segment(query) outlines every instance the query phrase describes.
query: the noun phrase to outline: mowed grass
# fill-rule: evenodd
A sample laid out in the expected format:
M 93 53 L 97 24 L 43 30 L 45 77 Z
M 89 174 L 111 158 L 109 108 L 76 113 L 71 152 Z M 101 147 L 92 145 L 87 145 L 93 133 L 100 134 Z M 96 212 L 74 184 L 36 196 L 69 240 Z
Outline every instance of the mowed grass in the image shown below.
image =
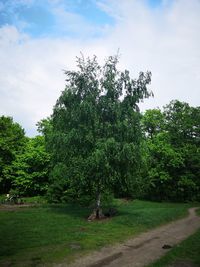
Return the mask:
M 82 207 L 75 205 L 45 205 L 36 207 L 22 208 L 12 211 L 0 211 L 0 266 L 37 266 L 41 264 L 49 265 L 53 262 L 70 262 L 76 257 L 110 244 L 121 241 L 157 226 L 187 215 L 187 210 L 191 205 L 187 204 L 157 203 L 142 201 L 128 201 L 116 200 L 115 205 L 119 213 L 114 218 L 98 221 L 88 222 L 86 218 L 91 213 L 91 209 Z
M 179 266 L 186 266 L 187 263 L 189 267 L 192 263 L 195 266 L 200 266 L 200 228 L 197 232 L 182 242 L 171 250 L 163 257 L 157 261 L 147 266 L 150 267 L 160 267 L 171 266 L 171 264 L 176 264 Z M 197 213 L 200 215 L 200 208 Z

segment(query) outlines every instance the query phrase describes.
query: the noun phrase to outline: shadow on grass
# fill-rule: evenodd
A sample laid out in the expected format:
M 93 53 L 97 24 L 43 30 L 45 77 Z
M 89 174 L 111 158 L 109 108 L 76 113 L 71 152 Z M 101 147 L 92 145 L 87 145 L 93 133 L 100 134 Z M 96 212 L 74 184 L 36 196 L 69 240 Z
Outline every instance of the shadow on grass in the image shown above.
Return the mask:
M 85 207 L 75 204 L 52 204 L 48 206 L 49 210 L 53 213 L 60 214 L 64 214 L 68 215 L 73 218 L 85 219 L 91 214 L 92 210 L 91 208 Z
M 89 214 L 90 216 L 94 209 L 94 207 L 90 207 L 82 206 L 75 204 L 52 204 L 48 206 L 51 212 L 59 214 L 66 214 L 74 218 L 84 219 L 88 219 Z M 116 205 L 111 205 L 113 206 L 103 206 L 102 209 L 103 214 L 105 214 L 109 213 L 110 210 L 113 210 L 114 214 L 113 216 L 111 215 L 110 217 L 124 216 L 128 216 L 133 214 L 133 211 L 128 210 L 124 210 L 120 208 Z M 134 213 L 135 214 L 138 212 Z

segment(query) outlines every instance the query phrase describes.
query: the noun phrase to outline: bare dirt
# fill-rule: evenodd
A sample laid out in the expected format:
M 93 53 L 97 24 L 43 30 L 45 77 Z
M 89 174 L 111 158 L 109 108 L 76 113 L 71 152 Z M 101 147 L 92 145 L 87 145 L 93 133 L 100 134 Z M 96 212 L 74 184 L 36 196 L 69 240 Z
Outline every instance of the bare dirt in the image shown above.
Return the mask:
M 113 246 L 105 247 L 100 250 L 89 255 L 81 258 L 74 262 L 73 264 L 69 265 L 66 263 L 55 265 L 58 267 L 62 267 L 66 266 L 73 267 L 134 267 L 140 267 L 145 266 L 158 259 L 162 256 L 171 248 L 172 248 L 185 239 L 194 233 L 200 226 L 200 217 L 197 216 L 195 212 L 196 207 L 189 209 L 189 216 L 185 218 L 168 224 L 142 234 L 121 244 Z

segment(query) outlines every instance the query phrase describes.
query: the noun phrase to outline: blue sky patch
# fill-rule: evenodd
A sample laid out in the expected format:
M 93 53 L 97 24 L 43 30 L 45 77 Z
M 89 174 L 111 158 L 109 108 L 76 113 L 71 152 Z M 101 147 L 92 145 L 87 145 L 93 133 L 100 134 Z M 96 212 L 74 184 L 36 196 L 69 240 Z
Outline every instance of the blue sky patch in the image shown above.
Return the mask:
M 84 17 L 88 22 L 93 23 L 97 25 L 108 24 L 112 24 L 113 22 L 113 18 L 103 11 L 98 7 L 95 1 L 91 0 L 85 1 L 81 0 L 81 1 L 76 0 L 74 1 L 70 1 L 74 3 L 70 5 L 68 4 L 67 3 L 69 1 L 66 1 L 66 4 L 65 6 L 67 10 L 71 11 L 80 15 Z
M 162 0 L 148 0 L 149 6 L 153 8 L 159 7 L 162 3 Z
M 97 30 L 105 25 L 109 25 L 114 23 L 113 19 L 99 8 L 94 0 L 82 1 L 78 0 L 52 1 L 47 0 L 41 1 L 34 0 L 29 2 L 25 0 L 23 1 L 0 0 L 0 26 L 7 24 L 16 26 L 19 30 L 28 33 L 31 37 L 52 36 L 57 37 L 61 36 L 66 35 L 65 37 L 70 37 L 75 36 L 79 34 L 78 29 L 87 24 L 87 26 L 91 25 L 91 27 L 97 27 Z M 59 21 L 62 21 L 60 17 L 56 12 L 57 9 L 61 10 L 64 15 L 69 16 L 69 20 L 66 21 L 69 23 L 59 23 Z M 76 18 L 76 14 L 78 19 L 84 22 L 84 25 L 74 26 Z M 73 16 L 74 16 L 74 21 L 71 20 Z M 102 34 L 97 32 L 95 35 Z M 77 23 L 81 23 L 78 20 Z M 89 30 L 87 34 L 90 34 Z M 71 27 L 70 22 L 72 25 Z
M 31 6 L 33 7 L 28 7 L 18 8 L 18 16 L 20 21 L 28 22 L 27 23 L 27 27 L 26 25 L 25 30 L 31 33 L 31 35 L 35 36 L 39 36 L 45 34 L 43 33 L 47 34 L 51 32 L 51 28 L 52 28 L 55 22 L 55 20 L 52 14 L 46 9 L 40 6 Z

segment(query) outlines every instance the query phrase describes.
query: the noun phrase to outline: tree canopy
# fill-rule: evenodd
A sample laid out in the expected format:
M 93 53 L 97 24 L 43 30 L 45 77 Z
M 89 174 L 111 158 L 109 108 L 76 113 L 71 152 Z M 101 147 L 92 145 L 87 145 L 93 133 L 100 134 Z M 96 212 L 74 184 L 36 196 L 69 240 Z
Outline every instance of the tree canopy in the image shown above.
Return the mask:
M 28 138 L 25 146 L 24 151 L 17 155 L 11 166 L 12 167 L 12 171 L 10 175 L 12 182 L 12 188 L 18 191 L 19 195 L 29 196 L 38 195 L 42 195 L 46 193 L 48 187 L 49 165 L 50 157 L 49 153 L 45 150 L 45 141 L 43 136 L 37 136 L 33 138 Z
M 199 200 L 200 198 L 199 192 L 200 186 L 200 151 L 199 147 L 200 143 L 200 111 L 199 107 L 191 107 L 186 103 L 174 100 L 164 107 L 164 111 L 156 110 L 148 110 L 144 115 L 143 120 L 143 127 L 147 134 L 147 139 L 146 139 L 149 152 L 149 159 L 148 164 L 149 168 L 148 172 L 149 182 L 149 189 L 148 198 L 152 199 L 177 201 L 194 200 Z
M 51 137 L 49 140 L 49 147 L 52 154 L 52 162 L 53 166 L 52 177 L 52 186 L 50 190 L 54 198 L 71 197 L 76 200 L 82 195 L 96 197 L 97 207 L 102 194 L 109 191 L 118 193 L 122 190 L 128 194 L 133 190 L 132 185 L 132 181 L 137 178 L 140 172 L 141 160 L 141 156 L 140 149 L 142 136 L 140 124 L 141 115 L 139 111 L 139 102 L 153 94 L 147 88 L 151 80 L 151 72 L 145 73 L 141 72 L 138 79 L 132 79 L 128 71 L 121 72 L 117 69 L 118 57 L 113 56 L 108 58 L 103 67 L 98 64 L 96 57 L 91 59 L 77 58 L 78 71 L 66 71 L 66 87 L 57 101 L 53 111 L 52 120 L 52 128 Z M 117 188 L 117 183 L 121 185 L 120 189 Z
M 1 116 L 0 119 L 0 192 L 2 193 L 6 193 L 10 190 L 12 181 L 11 181 L 10 177 L 11 167 L 12 162 L 14 161 L 17 155 L 23 151 L 26 142 L 25 133 L 21 126 L 17 123 L 13 122 L 13 118 L 5 116 Z

